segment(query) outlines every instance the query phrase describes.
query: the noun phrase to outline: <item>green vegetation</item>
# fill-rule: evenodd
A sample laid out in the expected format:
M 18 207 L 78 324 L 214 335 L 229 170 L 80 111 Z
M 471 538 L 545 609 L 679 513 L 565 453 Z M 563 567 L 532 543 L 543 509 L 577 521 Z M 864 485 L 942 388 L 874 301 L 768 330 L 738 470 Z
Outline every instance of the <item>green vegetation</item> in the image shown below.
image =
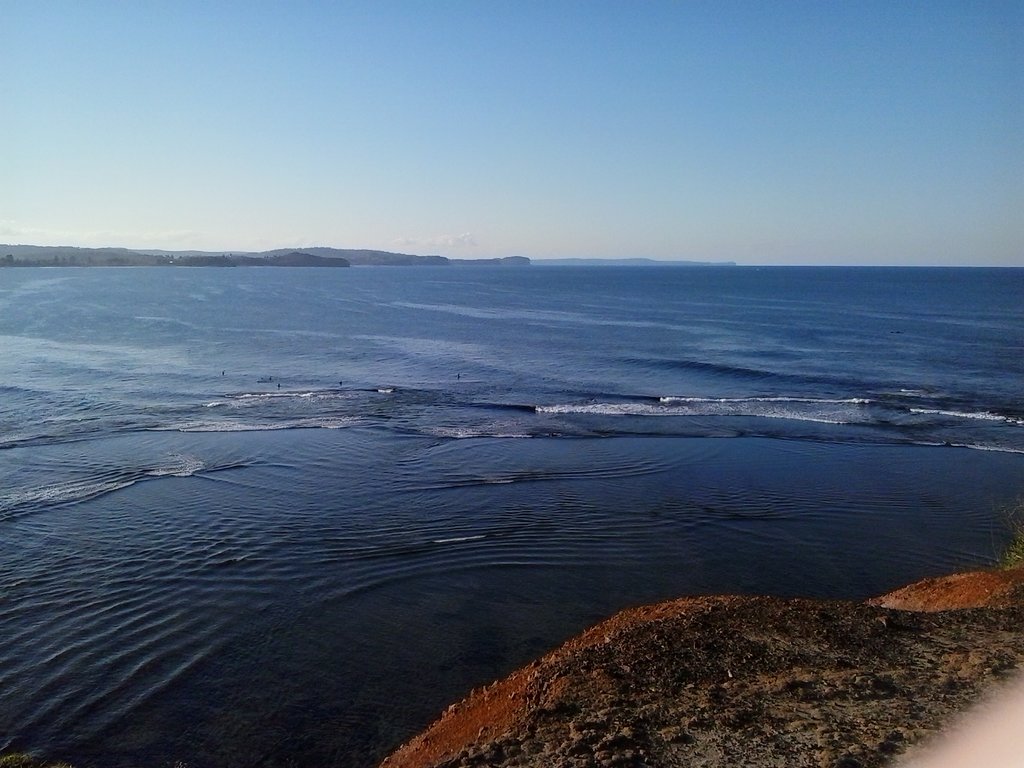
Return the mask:
M 1008 546 L 1003 552 L 998 565 L 1005 569 L 1024 565 L 1024 496 L 1006 509 L 1005 514 L 1012 538 Z

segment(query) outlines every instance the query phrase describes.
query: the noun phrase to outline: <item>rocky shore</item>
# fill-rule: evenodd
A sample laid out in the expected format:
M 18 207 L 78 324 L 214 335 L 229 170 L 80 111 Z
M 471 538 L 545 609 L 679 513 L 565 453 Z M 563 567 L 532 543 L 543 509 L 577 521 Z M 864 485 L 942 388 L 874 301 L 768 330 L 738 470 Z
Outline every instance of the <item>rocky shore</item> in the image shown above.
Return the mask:
M 949 724 L 953 717 L 1024 665 L 1024 567 L 926 580 L 864 603 L 728 596 L 687 598 L 621 612 L 526 667 L 454 704 L 431 726 L 384 761 L 381 768 L 448 768 L 475 766 L 636 766 L 821 766 L 855 768 L 884 765 Z

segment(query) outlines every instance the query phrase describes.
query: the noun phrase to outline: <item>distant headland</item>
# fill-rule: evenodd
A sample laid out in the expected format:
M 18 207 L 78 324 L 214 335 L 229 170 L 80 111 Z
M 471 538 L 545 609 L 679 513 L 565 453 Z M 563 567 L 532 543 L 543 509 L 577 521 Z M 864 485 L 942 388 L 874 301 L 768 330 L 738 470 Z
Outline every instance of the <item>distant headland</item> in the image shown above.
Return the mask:
M 328 247 L 313 247 L 298 249 L 281 249 L 257 252 L 140 250 L 115 247 L 87 248 L 64 246 L 0 245 L 0 267 L 30 267 L 50 266 L 73 267 L 130 266 L 205 267 L 336 267 L 365 266 L 529 266 L 530 259 L 518 256 L 486 259 L 452 259 L 438 255 L 416 255 L 375 250 L 343 249 Z
M 590 258 L 532 259 L 522 256 L 473 259 L 459 259 L 436 255 L 419 255 L 368 249 L 346 249 L 320 246 L 295 249 L 279 249 L 255 252 L 245 251 L 154 250 L 113 247 L 92 248 L 67 246 L 0 245 L 0 267 L 52 267 L 139 266 L 232 267 L 338 267 L 363 266 L 541 266 L 736 266 L 735 262 L 715 262 L 680 260 L 658 260 L 647 258 L 626 258 L 608 259 Z
M 702 266 L 736 266 L 736 262 L 730 261 L 721 261 L 715 262 L 687 260 L 639 258 L 559 258 L 538 260 L 533 263 L 538 265 L 553 266 Z

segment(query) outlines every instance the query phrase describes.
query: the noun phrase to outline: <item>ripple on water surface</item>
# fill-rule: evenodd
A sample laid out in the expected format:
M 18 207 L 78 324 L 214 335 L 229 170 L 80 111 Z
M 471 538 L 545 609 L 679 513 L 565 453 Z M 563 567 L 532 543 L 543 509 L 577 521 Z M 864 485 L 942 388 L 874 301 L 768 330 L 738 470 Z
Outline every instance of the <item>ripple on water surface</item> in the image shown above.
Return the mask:
M 16 483 L 63 468 L 69 483 L 131 478 L 120 490 L 51 502 L 7 496 L 1 517 L 0 620 L 6 631 L 0 654 L 0 732 L 16 736 L 15 746 L 75 757 L 83 767 L 185 762 L 197 766 L 328 762 L 332 755 L 354 755 L 352 764 L 367 765 L 471 686 L 487 682 L 619 607 L 687 593 L 753 591 L 847 597 L 867 596 L 929 572 L 984 561 L 1000 532 L 995 505 L 1024 483 L 1019 456 L 939 448 L 822 444 L 793 441 L 664 438 L 452 440 L 354 429 L 226 434 L 151 433 L 9 453 L 4 476 Z

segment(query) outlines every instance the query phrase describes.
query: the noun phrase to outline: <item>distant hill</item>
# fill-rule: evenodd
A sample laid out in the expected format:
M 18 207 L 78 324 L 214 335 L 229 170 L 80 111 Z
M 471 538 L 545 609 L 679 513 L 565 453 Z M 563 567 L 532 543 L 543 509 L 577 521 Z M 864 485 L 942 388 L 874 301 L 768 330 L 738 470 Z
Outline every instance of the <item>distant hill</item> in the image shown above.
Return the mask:
M 370 265 L 381 266 L 408 266 L 445 265 L 450 262 L 447 258 L 437 255 L 415 255 L 374 250 L 360 249 L 343 249 L 319 246 L 315 247 L 303 248 L 302 252 L 314 255 L 326 259 L 346 259 L 351 265 L 366 266 Z M 292 249 L 278 249 L 250 255 L 258 257 L 273 257 L 285 254 Z
M 510 257 L 493 258 L 477 259 L 449 259 L 450 263 L 457 266 L 528 266 L 532 263 L 530 259 L 526 257 L 516 256 Z
M 304 251 L 292 251 L 284 253 L 277 253 L 263 257 L 242 256 L 234 257 L 238 262 L 240 266 L 276 266 L 299 267 L 348 267 L 352 265 L 346 258 L 330 258 Z
M 431 265 L 442 266 L 446 265 L 491 266 L 528 266 L 531 262 L 528 257 L 513 257 L 478 259 L 453 259 L 438 255 L 415 255 L 375 250 L 360 250 L 325 247 L 311 247 L 302 249 L 304 253 L 316 255 L 328 259 L 342 258 L 357 266 L 418 266 Z M 277 250 L 264 252 L 260 256 L 275 256 L 283 252 Z
M 135 250 L 114 247 L 98 248 L 83 248 L 64 246 L 0 245 L 0 266 L 197 266 L 214 267 L 259 266 L 323 267 L 354 266 L 527 266 L 532 265 L 561 266 L 736 266 L 735 261 L 713 262 L 681 260 L 658 260 L 647 258 L 602 259 L 596 258 L 576 258 L 532 260 L 522 256 L 476 259 L 455 259 L 437 255 L 418 255 L 367 249 L 348 249 L 320 246 L 297 249 L 278 249 L 261 252 L 229 251 L 203 251 Z
M 512 257 L 474 260 L 464 259 L 451 259 L 438 255 L 416 255 L 364 249 L 343 249 L 319 246 L 300 249 L 279 249 L 262 252 L 135 250 L 120 248 L 82 248 L 63 246 L 0 245 L 0 266 L 182 266 L 205 267 L 272 266 L 313 267 L 378 266 L 529 266 L 530 260 L 525 257 Z
M 269 256 L 229 255 L 195 255 L 175 257 L 172 266 L 201 267 L 348 267 L 352 266 L 347 260 L 340 258 L 327 258 L 299 251 L 292 251 Z
M 123 248 L 81 248 L 65 246 L 0 245 L 0 266 L 157 266 L 170 264 L 170 260 L 164 256 L 142 253 Z

